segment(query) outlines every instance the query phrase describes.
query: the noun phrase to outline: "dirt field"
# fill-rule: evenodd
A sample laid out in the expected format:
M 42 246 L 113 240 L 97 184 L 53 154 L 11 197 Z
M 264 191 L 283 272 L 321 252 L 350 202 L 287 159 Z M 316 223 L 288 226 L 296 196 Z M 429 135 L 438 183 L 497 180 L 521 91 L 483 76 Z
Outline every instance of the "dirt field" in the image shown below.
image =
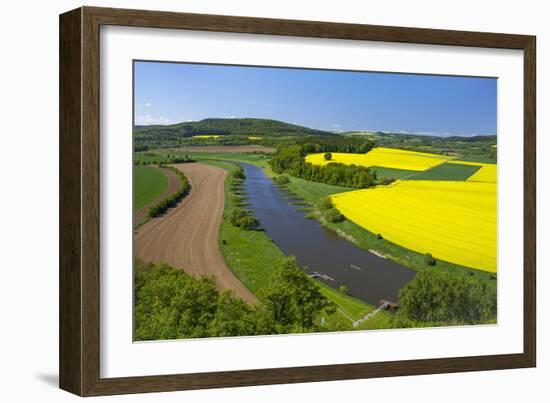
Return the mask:
M 149 209 L 158 203 L 171 194 L 176 192 L 180 184 L 180 181 L 177 175 L 172 171 L 168 169 L 163 169 L 159 169 L 167 176 L 169 181 L 167 190 L 157 198 L 144 206 L 140 209 L 134 212 L 134 226 L 140 223 L 146 219 L 148 214 Z
M 144 261 L 157 262 L 165 262 L 173 266 L 184 269 L 186 273 L 197 276 L 202 275 L 214 276 L 217 284 L 222 289 L 231 289 L 240 297 L 250 303 L 256 303 L 257 299 L 238 279 L 226 265 L 219 249 L 218 240 L 219 229 L 222 218 L 224 205 L 224 181 L 227 174 L 225 170 L 219 168 L 198 163 L 174 164 L 172 165 L 184 173 L 190 181 L 192 189 L 190 193 L 184 200 L 162 217 L 156 218 L 146 223 L 136 231 L 134 239 L 134 253 Z
M 173 148 L 169 149 L 169 151 L 180 152 L 210 152 L 214 153 L 218 152 L 235 153 L 250 153 L 259 152 L 272 153 L 276 151 L 275 148 L 258 145 L 243 145 L 239 146 L 192 146 Z

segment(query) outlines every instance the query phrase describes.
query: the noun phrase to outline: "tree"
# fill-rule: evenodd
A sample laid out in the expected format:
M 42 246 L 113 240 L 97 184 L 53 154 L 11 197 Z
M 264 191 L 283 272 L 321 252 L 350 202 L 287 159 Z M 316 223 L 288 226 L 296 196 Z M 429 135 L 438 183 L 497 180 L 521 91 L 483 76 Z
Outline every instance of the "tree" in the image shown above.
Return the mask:
M 332 158 L 332 153 L 330 152 L 325 152 L 324 157 L 324 158 L 326 161 L 330 161 Z
M 223 337 L 249 335 L 257 334 L 257 317 L 255 309 L 246 304 L 243 300 L 236 298 L 231 291 L 227 290 L 220 294 L 217 303 L 217 310 L 212 320 L 209 325 L 208 330 L 209 335 L 213 337 Z
M 276 267 L 271 278 L 270 283 L 262 298 L 268 316 L 274 325 L 276 333 L 301 332 L 318 330 L 318 320 L 322 312 L 329 314 L 335 312 L 335 306 L 320 291 L 319 287 L 307 275 L 304 271 L 297 266 L 295 257 L 290 256 Z
M 416 274 L 415 278 L 399 291 L 399 307 L 396 317 L 396 323 L 400 326 L 408 326 L 422 324 L 431 324 L 446 325 L 487 323 L 496 320 L 496 285 L 492 282 L 482 282 L 470 277 L 460 276 L 444 272 L 425 271 Z
M 145 265 L 137 263 L 136 267 L 135 294 L 135 337 L 139 340 L 145 340 L 168 339 L 190 337 L 207 337 L 209 333 L 208 328 L 210 322 L 215 316 L 217 306 L 218 294 L 215 282 L 210 278 L 195 279 L 181 271 L 164 264 L 156 265 Z
M 219 292 L 213 277 L 194 278 L 183 271 L 164 264 L 153 264 L 136 261 L 135 267 L 134 290 L 135 336 L 136 340 L 156 340 L 167 339 L 288 333 L 311 332 L 328 329 L 320 325 L 321 317 L 335 312 L 335 305 L 324 297 L 315 281 L 309 278 L 305 272 L 297 266 L 295 258 L 290 257 L 272 270 L 269 286 L 262 293 L 263 304 L 249 305 L 230 291 Z

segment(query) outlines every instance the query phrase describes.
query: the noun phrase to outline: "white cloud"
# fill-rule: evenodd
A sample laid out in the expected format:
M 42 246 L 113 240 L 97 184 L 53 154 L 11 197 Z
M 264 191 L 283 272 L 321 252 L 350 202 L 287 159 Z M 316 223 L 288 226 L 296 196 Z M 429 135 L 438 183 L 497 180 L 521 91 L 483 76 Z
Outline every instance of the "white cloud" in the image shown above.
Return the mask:
M 333 127 L 337 128 L 341 126 L 337 123 L 335 123 L 334 125 L 333 123 Z
M 150 107 L 152 105 L 151 102 L 147 102 L 145 105 L 145 106 Z
M 141 116 L 136 116 L 135 119 L 135 124 L 138 125 L 166 125 L 170 124 L 175 123 L 174 121 L 168 118 L 162 117 L 155 117 L 149 114 Z

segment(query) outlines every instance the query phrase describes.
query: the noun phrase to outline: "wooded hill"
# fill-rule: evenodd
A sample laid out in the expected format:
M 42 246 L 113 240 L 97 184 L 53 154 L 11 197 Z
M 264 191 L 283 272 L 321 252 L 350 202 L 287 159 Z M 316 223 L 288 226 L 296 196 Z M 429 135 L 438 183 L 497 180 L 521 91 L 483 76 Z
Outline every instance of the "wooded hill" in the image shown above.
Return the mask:
M 233 119 L 209 118 L 200 121 L 186 122 L 170 125 L 134 126 L 134 134 L 136 140 L 172 140 L 200 135 L 249 135 L 272 136 L 294 136 L 317 135 L 330 135 L 331 133 L 291 124 L 275 120 L 252 118 Z

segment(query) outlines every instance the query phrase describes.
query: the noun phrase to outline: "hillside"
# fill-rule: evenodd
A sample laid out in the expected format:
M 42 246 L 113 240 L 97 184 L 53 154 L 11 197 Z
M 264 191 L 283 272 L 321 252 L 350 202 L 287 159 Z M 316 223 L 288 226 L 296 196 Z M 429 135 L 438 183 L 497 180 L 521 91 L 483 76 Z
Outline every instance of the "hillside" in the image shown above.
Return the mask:
M 251 118 L 233 119 L 210 118 L 199 121 L 186 122 L 170 125 L 134 126 L 135 140 L 172 140 L 200 135 L 207 135 L 211 134 L 220 135 L 252 135 L 275 136 L 329 135 L 331 133 L 274 120 Z
M 408 133 L 370 132 L 346 132 L 341 134 L 348 137 L 363 137 L 371 139 L 379 146 L 404 149 L 414 151 L 440 154 L 454 156 L 470 161 L 496 163 L 497 151 L 496 147 L 497 141 L 497 135 L 459 136 L 444 136 L 423 135 Z

